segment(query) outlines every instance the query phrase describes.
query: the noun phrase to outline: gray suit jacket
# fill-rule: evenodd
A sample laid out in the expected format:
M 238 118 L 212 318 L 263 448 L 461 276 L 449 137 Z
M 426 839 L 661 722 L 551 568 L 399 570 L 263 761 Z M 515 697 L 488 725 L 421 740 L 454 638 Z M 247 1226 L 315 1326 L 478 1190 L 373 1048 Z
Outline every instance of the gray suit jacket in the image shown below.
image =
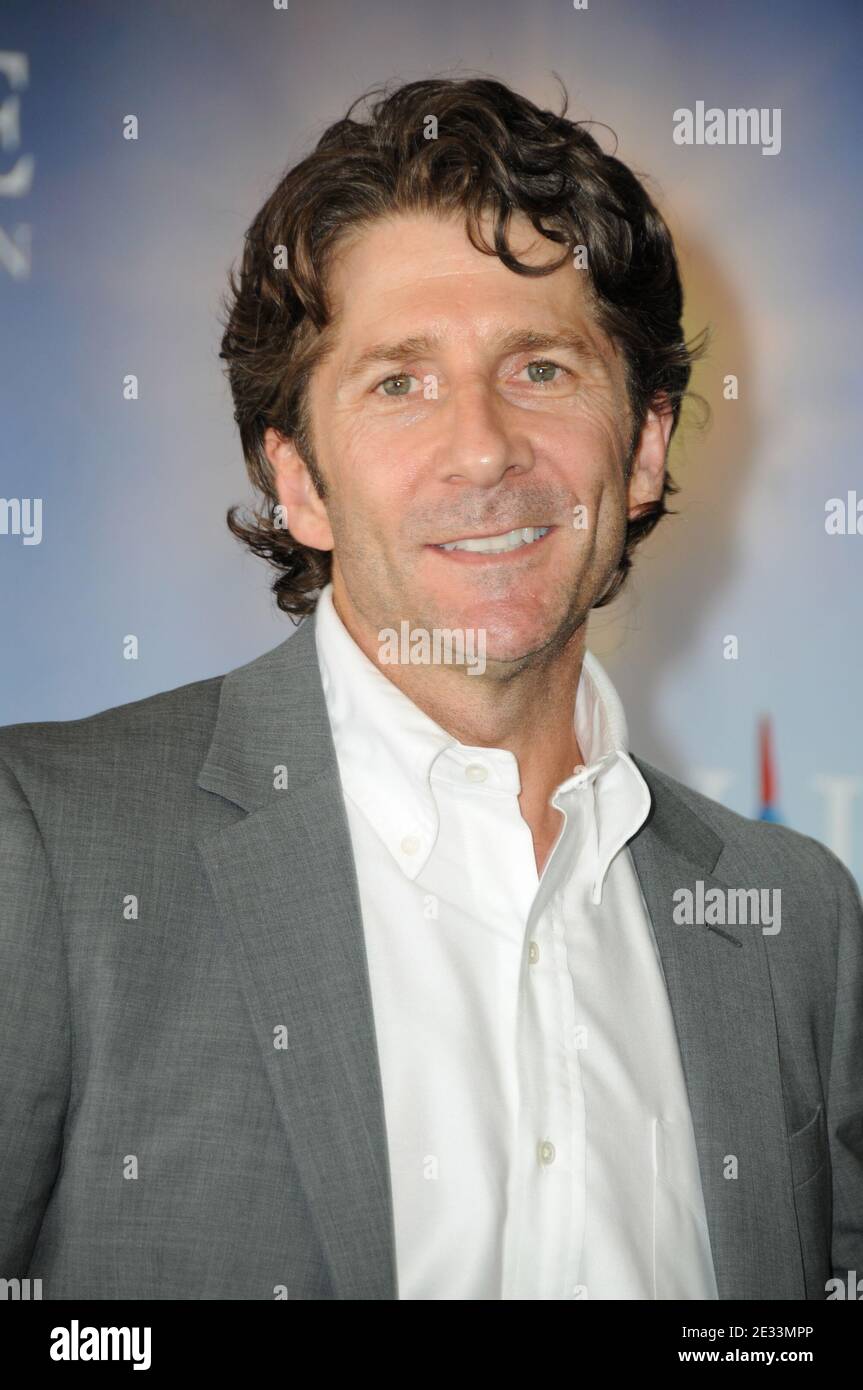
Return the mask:
M 398 1297 L 384 1110 L 356 874 L 310 619 L 273 651 L 231 672 L 75 721 L 7 726 L 0 738 L 0 1278 L 41 1278 L 46 1299 L 393 1299 Z M 863 1269 L 863 922 L 855 881 L 834 855 L 807 836 L 733 814 L 638 760 L 654 802 L 647 823 L 629 843 L 661 951 L 690 1100 L 720 1299 L 824 1299 L 827 1279 Z M 781 888 L 781 930 L 675 925 L 672 894 L 700 880 L 709 887 Z M 287 788 L 273 787 L 278 767 L 287 768 Z M 288 1047 L 274 1045 L 286 1026 Z

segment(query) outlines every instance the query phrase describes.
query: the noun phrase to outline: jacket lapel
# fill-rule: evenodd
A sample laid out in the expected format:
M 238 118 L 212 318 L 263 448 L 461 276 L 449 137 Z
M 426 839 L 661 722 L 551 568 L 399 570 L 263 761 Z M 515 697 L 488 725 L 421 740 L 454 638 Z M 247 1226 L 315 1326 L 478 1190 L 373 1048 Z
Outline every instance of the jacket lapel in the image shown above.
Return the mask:
M 634 758 L 649 786 L 653 804 L 647 821 L 629 845 L 651 917 L 665 973 L 679 1043 L 696 1140 L 709 1233 L 720 1300 L 806 1298 L 793 1197 L 774 1006 L 767 951 L 778 947 L 779 938 L 766 938 L 757 925 L 718 926 L 680 925 L 673 920 L 674 891 L 703 883 L 705 890 L 763 886 L 740 877 L 729 863 L 729 882 L 722 879 L 724 842 L 690 807 L 656 769 Z
M 313 620 L 275 650 L 224 677 L 214 737 L 197 785 L 229 800 L 249 813 L 216 833 L 200 837 L 199 846 L 239 973 L 263 1061 L 327 1258 L 336 1297 L 357 1300 L 397 1298 L 395 1248 L 384 1109 L 361 913 L 350 838 L 314 647 Z M 275 1047 L 278 1029 L 287 1029 L 286 1046 Z

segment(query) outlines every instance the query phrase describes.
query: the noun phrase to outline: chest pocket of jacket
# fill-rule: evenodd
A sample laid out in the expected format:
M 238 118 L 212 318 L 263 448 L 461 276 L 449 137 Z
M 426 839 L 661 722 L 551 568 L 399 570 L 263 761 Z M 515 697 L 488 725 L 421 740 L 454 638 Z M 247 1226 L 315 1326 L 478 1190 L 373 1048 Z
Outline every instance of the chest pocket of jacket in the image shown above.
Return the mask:
M 826 1282 L 831 1276 L 830 1254 L 832 1211 L 831 1172 L 823 1105 L 821 1103 L 810 1120 L 788 1138 L 792 1173 L 793 1191 L 805 1278 L 807 1299 L 826 1299 Z

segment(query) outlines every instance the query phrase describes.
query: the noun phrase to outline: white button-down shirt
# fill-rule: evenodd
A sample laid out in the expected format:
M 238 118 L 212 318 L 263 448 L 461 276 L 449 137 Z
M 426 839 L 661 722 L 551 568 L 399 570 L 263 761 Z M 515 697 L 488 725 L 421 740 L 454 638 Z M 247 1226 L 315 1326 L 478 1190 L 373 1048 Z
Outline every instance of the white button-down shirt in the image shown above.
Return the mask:
M 540 877 L 530 829 L 519 809 L 519 762 L 509 750 L 462 745 L 424 713 L 360 650 L 337 614 L 327 584 L 316 608 L 316 644 L 356 862 L 382 1080 L 394 1210 L 399 1299 L 717 1299 L 693 1129 L 667 990 L 650 920 L 626 842 L 643 823 L 650 806 L 649 788 L 627 753 L 626 723 L 620 701 L 595 656 L 586 652 L 573 714 L 584 765 L 558 787 L 550 801 L 566 818 Z

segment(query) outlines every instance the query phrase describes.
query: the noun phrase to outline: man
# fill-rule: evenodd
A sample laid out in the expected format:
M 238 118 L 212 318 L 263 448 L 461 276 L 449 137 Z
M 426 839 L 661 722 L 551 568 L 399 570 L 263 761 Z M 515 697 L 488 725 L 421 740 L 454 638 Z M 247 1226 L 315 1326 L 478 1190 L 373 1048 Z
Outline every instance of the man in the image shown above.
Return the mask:
M 850 874 L 824 846 L 789 830 L 740 818 L 629 754 L 621 702 L 585 642 L 587 616 L 624 582 L 632 548 L 664 514 L 668 450 L 695 353 L 681 339 L 682 296 L 670 234 L 638 180 L 579 127 L 489 80 L 415 82 L 379 99 L 365 123 L 346 118 L 279 185 L 250 228 L 223 341 L 244 452 L 267 505 L 247 526 L 230 513 L 231 528 L 275 565 L 278 604 L 304 623 L 275 650 L 231 672 L 82 720 L 4 729 L 0 1245 L 4 1277 L 41 1277 L 45 1298 L 436 1299 L 824 1299 L 828 1280 L 863 1267 L 863 1015 L 860 899 Z

